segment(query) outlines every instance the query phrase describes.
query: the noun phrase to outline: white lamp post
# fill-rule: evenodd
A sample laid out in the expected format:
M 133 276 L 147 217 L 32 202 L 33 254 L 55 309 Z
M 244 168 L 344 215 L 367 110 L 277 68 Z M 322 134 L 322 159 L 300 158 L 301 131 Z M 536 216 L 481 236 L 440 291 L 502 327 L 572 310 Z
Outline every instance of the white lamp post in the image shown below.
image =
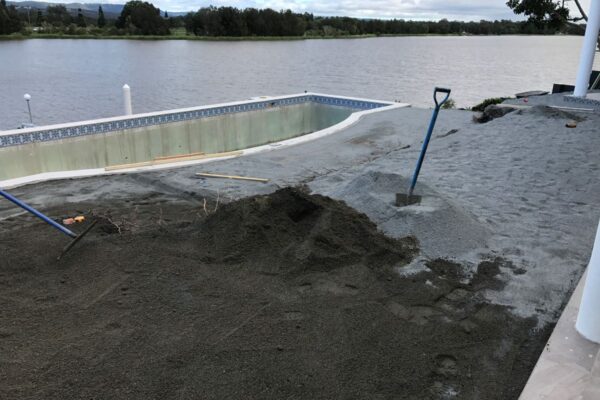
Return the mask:
M 32 117 L 31 109 L 30 105 L 31 95 L 27 93 L 24 96 L 25 101 L 27 102 L 28 110 L 29 115 L 30 123 L 33 124 Z
M 574 96 L 579 97 L 586 97 L 589 85 L 589 82 L 593 66 L 597 43 L 600 32 L 600 0 L 591 0 L 591 7 L 588 15 L 588 19 L 584 41 L 582 49 Z

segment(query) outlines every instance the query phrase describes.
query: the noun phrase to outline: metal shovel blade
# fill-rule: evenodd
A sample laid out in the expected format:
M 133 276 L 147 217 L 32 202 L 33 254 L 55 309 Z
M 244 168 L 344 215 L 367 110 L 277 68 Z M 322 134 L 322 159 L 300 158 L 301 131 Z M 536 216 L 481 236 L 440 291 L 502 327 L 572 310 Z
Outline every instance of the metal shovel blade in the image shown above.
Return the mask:
M 401 207 L 407 206 L 420 203 L 422 199 L 422 196 L 413 194 L 409 195 L 405 193 L 397 193 L 396 196 L 396 206 Z
M 57 261 L 58 261 L 70 250 L 85 236 L 91 231 L 93 227 L 97 224 L 98 220 L 94 220 L 82 233 L 77 236 L 66 246 L 64 248 L 61 254 L 57 257 Z

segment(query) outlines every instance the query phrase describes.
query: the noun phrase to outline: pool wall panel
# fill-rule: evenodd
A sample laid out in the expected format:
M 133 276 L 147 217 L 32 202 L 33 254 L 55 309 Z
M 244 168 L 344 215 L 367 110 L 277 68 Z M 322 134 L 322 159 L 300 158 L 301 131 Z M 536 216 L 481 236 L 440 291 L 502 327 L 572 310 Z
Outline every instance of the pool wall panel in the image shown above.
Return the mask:
M 47 172 L 100 168 L 117 165 L 138 163 L 153 160 L 159 157 L 182 155 L 200 152 L 215 153 L 238 150 L 288 139 L 316 131 L 339 122 L 351 115 L 353 110 L 319 104 L 306 103 L 255 111 L 245 112 L 117 131 L 101 134 L 14 146 L 0 149 L 0 180 L 10 179 Z
M 328 128 L 346 119 L 354 112 L 387 107 L 394 104 L 313 94 L 303 94 L 292 96 L 213 106 L 121 117 L 12 131 L 0 132 L 0 181 L 11 180 L 48 173 L 100 169 L 110 166 L 151 161 L 157 158 L 203 152 L 208 154 L 245 149 L 294 138 Z

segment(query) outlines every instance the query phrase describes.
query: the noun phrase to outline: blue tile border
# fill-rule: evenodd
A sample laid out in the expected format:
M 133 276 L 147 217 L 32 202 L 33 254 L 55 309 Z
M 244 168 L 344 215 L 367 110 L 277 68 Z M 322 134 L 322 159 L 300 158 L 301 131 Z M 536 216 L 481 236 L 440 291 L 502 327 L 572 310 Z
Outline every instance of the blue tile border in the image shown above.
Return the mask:
M 310 101 L 321 104 L 337 106 L 361 110 L 366 110 L 378 108 L 388 106 L 389 104 L 367 101 L 356 100 L 326 96 L 312 95 L 310 97 Z
M 308 94 L 307 95 L 245 103 L 237 105 L 231 105 L 157 115 L 129 118 L 125 117 L 120 120 L 85 124 L 61 128 L 40 130 L 31 132 L 0 136 L 0 148 L 4 148 L 38 142 L 47 142 L 62 139 L 92 135 L 143 127 L 204 118 L 229 114 L 245 112 L 277 107 L 282 107 L 310 102 L 327 105 L 343 107 L 361 111 L 384 107 L 391 104 L 368 101 L 357 100 L 328 96 Z

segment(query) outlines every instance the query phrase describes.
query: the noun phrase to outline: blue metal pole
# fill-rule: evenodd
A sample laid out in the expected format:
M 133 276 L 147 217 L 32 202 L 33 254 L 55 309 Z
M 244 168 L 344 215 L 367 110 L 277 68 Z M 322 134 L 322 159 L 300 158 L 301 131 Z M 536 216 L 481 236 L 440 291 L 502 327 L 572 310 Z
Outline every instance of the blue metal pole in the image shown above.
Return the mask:
M 417 183 L 418 178 L 426 153 L 430 140 L 439 112 L 439 106 L 435 108 L 429 127 L 428 132 L 423 143 L 421 151 L 412 179 L 411 184 L 408 195 L 412 196 L 415 187 Z
M 433 113 L 428 130 L 427 134 L 423 143 L 420 155 L 412 178 L 411 183 L 408 194 L 409 199 L 411 197 L 414 191 L 422 165 L 423 164 L 428 147 L 438 116 L 440 110 L 442 106 L 449 98 L 451 91 L 450 89 L 445 89 L 436 87 L 434 91 L 434 99 L 436 106 Z M 437 92 L 446 93 L 446 97 L 440 102 L 438 102 L 437 97 Z
M 23 202 L 15 197 L 4 191 L 0 190 L 0 195 L 39 218 L 50 225 L 57 229 L 63 233 L 73 238 L 78 237 L 75 233 L 58 223 L 48 217 L 27 204 Z

